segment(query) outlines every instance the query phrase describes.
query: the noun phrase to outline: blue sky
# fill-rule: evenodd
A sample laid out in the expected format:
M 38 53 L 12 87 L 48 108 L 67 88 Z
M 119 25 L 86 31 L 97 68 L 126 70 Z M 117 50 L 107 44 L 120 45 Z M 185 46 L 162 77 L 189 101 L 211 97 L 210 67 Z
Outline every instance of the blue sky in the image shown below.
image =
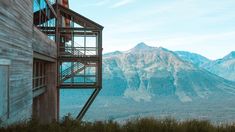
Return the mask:
M 70 0 L 70 8 L 83 15 L 95 21 L 104 26 L 103 39 L 104 53 L 118 50 L 123 51 L 130 49 L 140 42 L 144 42 L 151 46 L 168 48 L 170 50 L 184 50 L 198 53 L 211 59 L 215 59 L 220 58 L 232 51 L 235 51 L 235 0 Z

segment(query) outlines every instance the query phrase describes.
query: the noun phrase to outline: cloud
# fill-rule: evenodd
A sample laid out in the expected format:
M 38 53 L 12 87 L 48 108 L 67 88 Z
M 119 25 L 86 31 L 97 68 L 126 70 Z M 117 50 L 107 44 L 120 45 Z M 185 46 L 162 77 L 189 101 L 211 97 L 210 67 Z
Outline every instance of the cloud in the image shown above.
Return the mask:
M 97 6 L 102 6 L 107 4 L 107 2 L 108 4 L 110 0 L 104 0 L 100 1 L 94 4 Z
M 189 44 L 195 45 L 193 44 L 201 45 L 199 44 L 204 45 L 206 44 L 202 42 L 205 42 L 210 41 L 214 43 L 215 43 L 216 40 L 216 42 L 221 41 L 225 42 L 226 39 L 226 42 L 229 41 L 232 43 L 234 43 L 235 38 L 234 37 L 235 35 L 235 31 L 230 31 L 232 32 L 227 32 L 211 34 L 194 35 L 182 37 L 171 38 L 162 40 L 160 43 L 164 45 L 178 46 L 187 45 L 191 45 Z M 210 43 L 205 43 L 208 44 Z
M 222 32 L 212 33 L 196 34 L 192 34 L 184 35 L 186 34 L 167 36 L 160 36 L 148 34 L 150 36 L 144 36 L 146 35 L 138 36 L 142 34 L 136 34 L 128 36 L 124 33 L 124 35 L 123 36 L 119 35 L 106 35 L 108 34 L 112 34 L 108 31 L 105 31 L 104 40 L 104 53 L 105 53 L 118 50 L 122 51 L 126 51 L 132 48 L 138 43 L 143 41 L 144 42 L 151 46 L 158 47 L 162 47 L 175 51 L 179 50 L 190 51 L 196 53 L 198 53 L 208 58 L 213 60 L 221 58 L 228 54 L 230 52 L 235 50 L 235 31 Z
M 146 1 L 128 0 L 89 0 L 92 2 L 82 1 L 78 1 L 81 3 L 77 7 L 78 0 L 69 0 L 74 2 L 74 4 L 70 4 L 76 9 L 81 12 L 85 12 L 89 17 L 104 25 L 103 40 L 104 52 L 109 52 L 117 50 L 125 51 L 133 47 L 138 43 L 143 41 L 152 46 L 163 47 L 167 48 L 170 50 L 183 50 L 190 51 L 201 54 L 209 58 L 214 59 L 220 58 L 232 50 L 235 50 L 235 27 L 234 25 L 235 11 L 233 7 L 235 1 L 224 1 L 216 0 L 211 3 L 210 1 L 198 0 L 178 0 L 174 1 L 170 0 L 163 1 L 159 0 L 151 0 L 146 3 Z M 136 4 L 128 10 L 119 7 L 127 7 L 132 4 Z M 99 17 L 101 13 L 103 17 Z M 112 12 L 114 8 L 116 10 Z
M 111 7 L 111 8 L 115 8 L 119 7 L 124 6 L 133 2 L 135 1 L 133 0 L 122 0 L 118 2 L 113 4 Z
M 146 43 L 151 45 L 152 46 L 163 47 L 172 50 L 182 50 L 189 51 L 193 52 L 198 53 L 209 58 L 213 60 L 216 59 L 221 58 L 230 52 L 235 50 L 235 43 L 234 45 L 235 40 L 234 35 L 235 37 L 235 31 L 230 31 L 232 32 L 226 32 L 210 34 L 206 34 L 190 35 L 181 36 L 170 38 L 157 40 L 153 38 L 151 39 L 153 40 L 145 41 Z

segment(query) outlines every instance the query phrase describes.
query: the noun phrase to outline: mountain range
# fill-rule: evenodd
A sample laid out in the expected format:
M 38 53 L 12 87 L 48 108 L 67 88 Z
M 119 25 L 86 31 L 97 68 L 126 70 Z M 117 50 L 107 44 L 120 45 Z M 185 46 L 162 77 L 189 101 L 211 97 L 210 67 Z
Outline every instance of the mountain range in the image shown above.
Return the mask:
M 216 94 L 235 94 L 235 72 L 235 52 L 233 52 L 221 59 L 213 61 L 206 58 L 198 54 L 182 51 L 171 51 L 164 48 L 151 47 L 143 43 L 139 43 L 133 48 L 127 51 L 123 52 L 118 51 L 110 53 L 104 55 L 103 60 L 103 87 L 108 89 L 107 90 L 103 90 L 102 95 L 117 96 L 122 96 L 133 99 L 136 101 L 151 101 L 154 96 L 166 96 L 178 99 L 182 102 L 189 102 L 201 98 L 207 98 Z
M 201 55 L 184 51 L 176 51 L 175 53 L 185 61 L 189 62 L 201 68 L 203 68 L 209 71 L 210 72 L 215 74 L 226 79 L 231 81 L 235 81 L 235 51 L 233 51 L 224 57 L 220 59 L 214 60 L 210 60 L 205 57 L 201 56 Z
M 140 43 L 128 51 L 117 51 L 109 53 L 103 55 L 103 88 L 85 117 L 85 120 L 108 120 L 123 121 L 134 117 L 156 117 L 158 118 L 171 117 L 182 120 L 183 119 L 203 119 L 210 120 L 214 122 L 234 122 L 235 116 L 235 77 L 235 54 L 232 52 L 221 59 L 215 60 L 211 60 L 198 54 L 185 51 L 173 51 L 160 47 L 153 47 L 149 46 L 144 43 Z M 77 113 L 82 107 L 92 91 L 70 90 L 61 90 L 61 116 L 65 115 L 69 112 L 76 118 Z

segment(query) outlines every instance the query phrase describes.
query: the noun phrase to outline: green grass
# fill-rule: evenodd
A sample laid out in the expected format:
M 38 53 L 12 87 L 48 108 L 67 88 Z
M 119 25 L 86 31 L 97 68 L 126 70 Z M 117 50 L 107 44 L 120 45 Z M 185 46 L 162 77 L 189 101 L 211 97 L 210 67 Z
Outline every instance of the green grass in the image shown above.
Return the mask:
M 53 122 L 49 124 L 40 124 L 38 121 L 34 120 L 18 124 L 13 125 L 6 128 L 0 128 L 0 132 L 235 132 L 235 125 L 225 125 L 227 124 L 217 126 L 213 125 L 208 121 L 204 121 L 194 120 L 180 122 L 173 119 L 167 119 L 159 120 L 151 118 L 147 118 L 137 119 L 127 121 L 123 124 L 118 124 L 117 122 L 111 121 L 107 121 L 85 122 L 79 122 L 68 117 L 63 119 L 63 121 L 59 122 Z

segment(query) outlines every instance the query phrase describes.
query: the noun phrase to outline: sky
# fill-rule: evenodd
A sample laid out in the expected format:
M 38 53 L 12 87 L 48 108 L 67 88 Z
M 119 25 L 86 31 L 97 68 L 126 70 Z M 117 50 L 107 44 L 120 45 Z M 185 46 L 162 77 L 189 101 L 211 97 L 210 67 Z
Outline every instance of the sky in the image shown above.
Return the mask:
M 235 50 L 235 0 L 69 0 L 71 9 L 88 18 L 104 26 L 103 35 L 103 52 L 105 53 L 119 50 L 120 51 L 125 51 L 130 49 L 140 42 L 144 42 L 148 45 L 156 47 L 163 47 L 175 51 L 181 50 L 188 51 L 200 54 L 210 59 L 216 59 L 221 58 L 226 55 Z

